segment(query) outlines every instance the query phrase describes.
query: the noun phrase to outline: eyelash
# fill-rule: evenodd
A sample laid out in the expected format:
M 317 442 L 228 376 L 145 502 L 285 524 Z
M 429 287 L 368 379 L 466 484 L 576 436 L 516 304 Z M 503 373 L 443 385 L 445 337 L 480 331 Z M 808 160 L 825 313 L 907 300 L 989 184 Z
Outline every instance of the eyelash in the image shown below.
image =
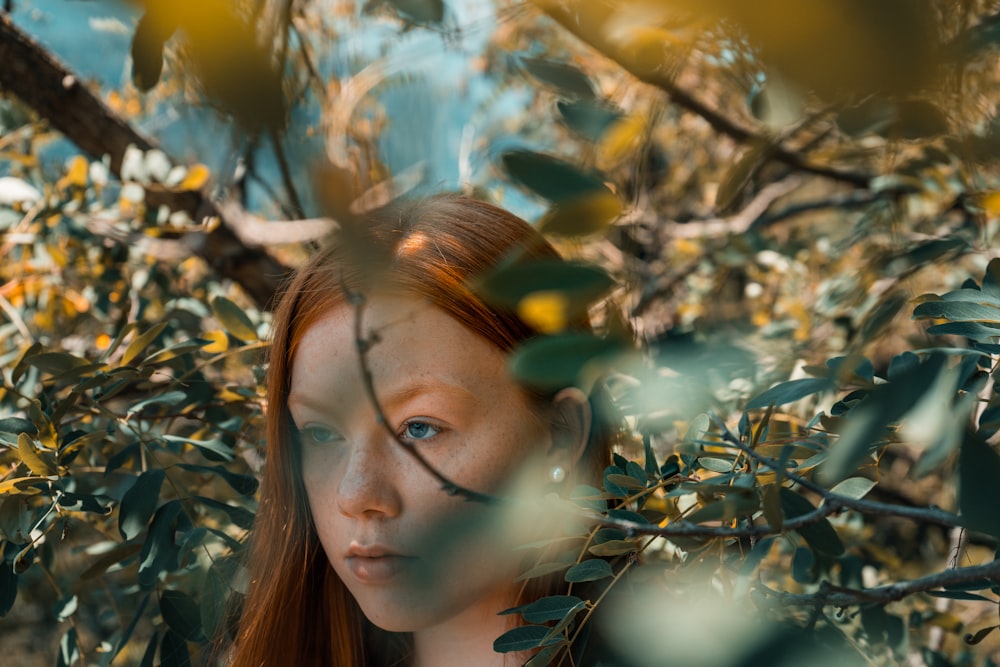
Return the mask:
M 430 441 L 441 435 L 444 429 L 434 425 L 423 419 L 410 419 L 403 423 L 397 435 L 401 439 L 405 441 L 420 442 Z M 303 442 L 318 445 L 322 445 L 337 441 L 340 437 L 331 429 L 317 424 L 308 424 L 299 430 L 299 435 Z M 421 437 L 406 434 L 413 425 L 425 426 L 434 432 L 432 435 Z
M 426 442 L 433 440 L 440 435 L 444 429 L 434 425 L 425 419 L 410 419 L 403 423 L 397 436 L 405 441 Z M 428 437 L 421 437 L 407 436 L 406 433 L 414 425 L 420 425 L 425 426 L 434 431 L 434 433 Z

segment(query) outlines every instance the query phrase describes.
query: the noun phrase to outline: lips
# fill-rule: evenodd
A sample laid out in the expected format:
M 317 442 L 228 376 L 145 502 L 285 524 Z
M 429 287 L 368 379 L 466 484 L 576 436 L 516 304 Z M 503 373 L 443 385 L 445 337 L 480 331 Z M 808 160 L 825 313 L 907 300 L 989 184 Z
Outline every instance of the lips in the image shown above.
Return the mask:
M 356 579 L 363 583 L 376 584 L 390 583 L 402 577 L 406 572 L 418 559 L 414 557 L 401 554 L 387 547 L 379 545 L 364 546 L 352 544 L 346 556 L 345 561 L 348 569 Z

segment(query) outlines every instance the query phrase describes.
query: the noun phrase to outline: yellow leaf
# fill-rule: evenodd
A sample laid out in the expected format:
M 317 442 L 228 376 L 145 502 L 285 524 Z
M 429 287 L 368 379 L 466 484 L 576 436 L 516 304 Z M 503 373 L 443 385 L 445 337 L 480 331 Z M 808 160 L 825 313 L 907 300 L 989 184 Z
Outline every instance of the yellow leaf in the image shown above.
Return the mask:
M 142 334 L 133 339 L 129 344 L 122 357 L 120 364 L 123 366 L 127 365 L 144 349 L 160 334 L 167 325 L 167 322 L 161 322 Z
M 40 490 L 34 487 L 19 488 L 17 484 L 24 484 L 35 483 L 39 481 L 39 477 L 22 477 L 7 480 L 0 482 L 0 495 L 34 495 L 40 493 Z
M 617 121 L 609 127 L 597 147 L 598 165 L 601 169 L 606 171 L 616 166 L 633 155 L 635 151 L 642 146 L 646 130 L 646 118 L 641 114 L 629 115 Z
M 87 186 L 89 166 L 87 159 L 79 155 L 73 158 L 70 162 L 68 171 L 65 178 L 69 185 L 82 188 Z
M 205 186 L 210 176 L 210 170 L 204 165 L 199 163 L 191 166 L 188 170 L 186 175 L 182 182 L 178 185 L 178 189 L 183 190 L 199 190 Z
M 25 433 L 21 433 L 18 437 L 18 453 L 21 459 L 34 474 L 41 476 L 49 476 L 56 474 L 56 466 L 45 458 L 34 445 L 30 436 Z
M 221 330 L 205 331 L 200 337 L 213 341 L 201 348 L 209 354 L 215 354 L 225 352 L 229 346 L 229 340 L 227 334 Z
M 541 232 L 558 236 L 582 236 L 601 231 L 611 224 L 622 212 L 622 207 L 617 197 L 609 191 L 598 191 L 556 205 L 538 222 L 538 227 Z
M 517 306 L 517 313 L 521 319 L 541 332 L 548 334 L 556 333 L 566 328 L 569 314 L 569 302 L 565 295 L 558 291 L 544 290 L 531 293 L 524 297 Z

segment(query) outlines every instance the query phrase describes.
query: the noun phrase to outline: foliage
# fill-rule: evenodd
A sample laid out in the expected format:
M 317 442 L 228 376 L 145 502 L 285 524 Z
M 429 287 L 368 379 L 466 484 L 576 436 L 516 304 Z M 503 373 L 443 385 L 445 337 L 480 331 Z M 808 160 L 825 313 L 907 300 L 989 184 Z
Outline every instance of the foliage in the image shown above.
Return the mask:
M 578 487 L 548 510 L 569 518 L 565 535 L 533 546 L 538 556 L 522 579 L 562 575 L 568 590 L 506 611 L 524 620 L 494 644 L 498 652 L 539 649 L 529 664 L 569 664 L 599 638 L 626 664 L 792 664 L 822 647 L 836 664 L 993 664 L 998 660 L 1000 503 L 1000 393 L 994 390 L 1000 346 L 1000 261 L 997 257 L 995 8 L 982 0 L 784 3 L 540 0 L 504 9 L 483 59 L 491 86 L 531 91 L 531 107 L 513 121 L 522 140 L 495 153 L 493 166 L 457 186 L 495 198 L 526 191 L 547 207 L 536 223 L 574 258 L 568 266 L 500 267 L 475 286 L 548 334 L 515 352 L 511 370 L 532 386 L 605 382 L 635 433 L 596 487 Z M 224 609 L 246 586 L 236 557 L 252 519 L 265 391 L 259 384 L 267 314 L 190 252 L 211 228 L 148 199 L 163 183 L 205 190 L 204 166 L 176 171 L 162 152 L 136 152 L 111 176 L 104 161 L 74 157 L 58 175 L 38 168 L 35 142 L 28 143 L 0 183 L 3 390 L 0 394 L 0 612 L 41 598 L 61 625 L 58 664 L 190 664 L 210 661 L 208 639 L 227 623 Z M 153 3 L 134 28 L 133 80 L 154 95 L 181 76 L 256 138 L 271 132 L 284 193 L 270 198 L 269 210 L 332 215 L 389 198 L 405 186 L 380 160 L 377 140 L 400 141 L 368 94 L 393 77 L 393 64 L 341 77 L 341 96 L 319 102 L 308 91 L 327 90 L 311 54 L 331 26 L 310 3 L 205 3 L 204 7 L 237 32 L 237 44 L 271 91 L 267 106 L 248 105 L 245 71 L 219 50 L 189 2 L 170 11 Z M 288 165 L 279 149 L 289 114 L 318 105 L 333 175 L 314 209 L 295 189 L 309 165 Z M 368 3 L 355 22 L 384 21 L 454 40 L 453 16 L 442 2 Z M 593 337 L 564 333 L 568 323 L 589 310 L 601 326 Z M 481 151 L 504 132 L 487 124 L 478 129 Z M 459 480 L 443 480 L 448 490 L 483 499 Z M 37 134 L 25 123 L 1 137 Z M 300 253 L 272 248 L 291 263 Z

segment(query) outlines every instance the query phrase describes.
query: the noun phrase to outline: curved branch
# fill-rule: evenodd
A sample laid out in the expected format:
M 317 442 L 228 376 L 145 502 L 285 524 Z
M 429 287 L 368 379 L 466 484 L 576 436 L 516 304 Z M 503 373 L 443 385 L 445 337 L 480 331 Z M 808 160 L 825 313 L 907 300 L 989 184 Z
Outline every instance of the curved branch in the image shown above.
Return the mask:
M 155 141 L 141 133 L 108 107 L 101 99 L 85 86 L 76 75 L 38 43 L 14 25 L 9 16 L 0 13 L 0 87 L 16 96 L 85 152 L 97 159 L 108 154 L 112 172 L 119 176 L 124 154 L 130 144 L 144 151 L 157 147 Z M 193 253 L 201 257 L 220 275 L 235 281 L 263 308 L 270 304 L 281 282 L 290 270 L 263 249 L 243 243 L 238 233 L 245 212 L 239 207 L 227 207 L 226 211 L 204 191 L 176 191 L 150 183 L 146 188 L 147 205 L 154 207 L 165 205 L 174 210 L 186 210 L 195 221 L 216 216 L 222 223 L 207 233 L 192 236 L 189 244 Z
M 883 604 L 900 600 L 911 595 L 944 587 L 954 586 L 981 580 L 1000 583 L 1000 559 L 983 565 L 948 569 L 928 576 L 867 589 L 855 589 L 839 587 L 825 584 L 815 593 L 801 594 L 787 593 L 775 590 L 761 584 L 760 589 L 764 595 L 775 598 L 784 606 L 822 606 L 845 607 L 874 603 Z

